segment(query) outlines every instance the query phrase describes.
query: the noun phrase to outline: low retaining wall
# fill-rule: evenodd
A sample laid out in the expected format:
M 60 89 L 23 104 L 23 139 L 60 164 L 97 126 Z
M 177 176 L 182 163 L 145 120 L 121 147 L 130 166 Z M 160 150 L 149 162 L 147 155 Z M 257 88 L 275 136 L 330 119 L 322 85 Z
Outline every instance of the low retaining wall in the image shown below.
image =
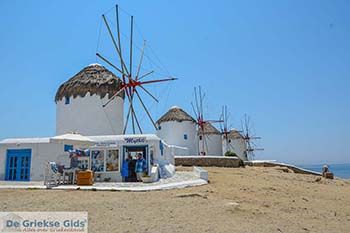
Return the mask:
M 293 171 L 294 173 L 305 174 L 320 176 L 322 176 L 322 174 L 318 172 L 311 171 L 306 169 L 300 168 L 293 165 L 282 163 L 275 162 L 271 161 L 245 161 L 244 164 L 248 166 L 267 167 L 277 167 L 275 166 L 285 167 Z
M 234 157 L 214 156 L 175 156 L 175 165 L 178 166 L 194 166 L 209 167 L 213 166 L 218 167 L 239 167 L 239 159 Z

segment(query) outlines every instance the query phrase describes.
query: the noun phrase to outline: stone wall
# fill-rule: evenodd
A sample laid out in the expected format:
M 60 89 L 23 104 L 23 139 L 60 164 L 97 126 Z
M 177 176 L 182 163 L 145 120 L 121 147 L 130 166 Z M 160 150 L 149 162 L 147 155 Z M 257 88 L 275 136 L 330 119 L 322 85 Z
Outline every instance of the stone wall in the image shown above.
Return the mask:
M 194 166 L 209 167 L 213 166 L 218 167 L 239 167 L 239 159 L 235 157 L 214 156 L 175 156 L 175 165 L 178 166 Z

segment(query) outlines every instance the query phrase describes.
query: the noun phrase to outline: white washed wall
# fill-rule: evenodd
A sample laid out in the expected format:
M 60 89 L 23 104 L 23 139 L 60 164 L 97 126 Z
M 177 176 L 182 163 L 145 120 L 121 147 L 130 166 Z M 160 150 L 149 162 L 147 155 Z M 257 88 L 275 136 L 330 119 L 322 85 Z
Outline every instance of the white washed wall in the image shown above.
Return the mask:
M 175 156 L 188 156 L 189 154 L 188 148 L 184 147 L 175 146 L 173 145 L 169 145 L 165 143 L 164 144 L 164 151 L 166 158 L 166 162 L 167 160 L 170 164 L 175 165 Z
M 105 107 L 101 106 L 108 101 L 108 96 L 102 99 L 97 95 L 92 96 L 88 93 L 85 97 L 75 97 L 77 98 L 70 97 L 70 104 L 65 104 L 65 100 L 64 98 L 56 104 L 56 134 L 59 135 L 71 132 L 77 132 L 83 135 L 109 135 L 122 134 L 123 130 L 124 99 L 117 97 Z
M 223 151 L 224 155 L 228 150 L 232 151 L 238 155 L 242 160 L 248 160 L 248 159 L 245 152 L 247 148 L 246 145 L 245 141 L 242 139 L 229 139 L 231 140 L 230 142 L 226 140 L 223 137 Z
M 209 134 L 205 136 L 205 141 L 206 139 L 207 147 L 204 140 L 204 136 L 203 135 L 203 140 L 200 140 L 199 143 L 199 150 L 202 151 L 203 149 L 204 148 L 204 150 L 206 153 L 206 155 L 218 156 L 222 156 L 223 155 L 222 144 L 222 136 L 219 134 Z M 204 145 L 204 147 L 202 146 Z
M 5 179 L 6 165 L 6 155 L 7 157 L 6 152 L 7 154 L 6 149 L 8 148 L 4 147 L 6 146 L 0 145 L 0 180 L 4 180 Z
M 40 181 L 44 180 L 44 168 L 46 162 L 51 161 L 59 162 L 69 167 L 70 162 L 68 153 L 64 151 L 64 144 L 50 143 L 29 143 L 31 144 L 9 145 L 0 145 L 0 180 L 5 180 L 7 149 L 31 149 L 32 151 L 31 157 L 30 174 L 30 180 L 36 181 Z M 74 145 L 73 144 L 74 148 L 79 148 L 79 145 Z
M 164 122 L 160 123 L 161 129 L 157 130 L 157 136 L 163 140 L 169 145 L 173 145 L 188 148 L 188 155 L 197 155 L 198 153 L 198 138 L 196 134 L 196 126 L 194 122 L 188 121 L 176 122 L 178 121 L 167 121 L 169 122 Z M 187 134 L 187 140 L 184 139 L 184 134 Z

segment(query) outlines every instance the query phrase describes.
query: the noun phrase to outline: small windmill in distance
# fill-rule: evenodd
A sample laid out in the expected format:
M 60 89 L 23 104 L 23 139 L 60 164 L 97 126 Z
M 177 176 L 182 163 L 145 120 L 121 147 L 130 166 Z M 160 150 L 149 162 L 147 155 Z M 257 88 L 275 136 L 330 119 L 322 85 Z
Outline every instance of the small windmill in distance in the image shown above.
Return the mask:
M 220 122 L 220 127 L 223 138 L 224 138 L 225 148 L 224 154 L 229 151 L 232 151 L 233 153 L 234 149 L 232 145 L 231 146 L 230 131 L 231 133 L 230 129 L 232 126 L 233 125 L 228 126 L 228 122 L 231 114 L 227 113 L 227 107 L 225 104 L 223 107 L 222 105 L 222 110 L 220 120 L 222 120 L 222 122 Z
M 252 129 L 250 117 L 245 114 L 242 123 L 242 135 L 244 140 L 246 144 L 246 153 L 249 160 L 253 160 L 255 157 L 255 151 L 262 151 L 265 149 L 261 148 L 257 148 L 257 146 L 254 141 L 257 140 L 261 139 L 261 137 L 257 136 L 256 135 L 252 133 Z
M 234 154 L 239 158 L 244 161 L 248 160 L 246 152 L 247 150 L 247 146 L 243 136 L 242 137 L 241 131 L 235 130 L 237 129 L 232 128 L 232 124 L 228 125 L 230 115 L 227 110 L 227 106 L 226 105 L 222 107 L 222 112 L 221 116 L 222 122 L 220 123 L 220 127 L 223 138 L 223 154 L 226 155 L 226 153 L 231 152 L 227 155 L 232 155 Z
M 134 107 L 135 95 L 152 123 L 155 129 L 157 129 L 155 122 L 152 117 L 142 98 L 140 94 L 140 90 L 142 90 L 154 100 L 154 101 L 159 102 L 157 98 L 148 91 L 144 86 L 149 84 L 176 80 L 177 78 L 170 77 L 163 79 L 151 80 L 143 81 L 142 79 L 155 72 L 152 70 L 143 74 L 140 73 L 144 56 L 145 46 L 146 48 L 146 42 L 144 41 L 139 62 L 135 73 L 133 70 L 133 31 L 134 23 L 133 16 L 131 16 L 129 54 L 129 67 L 127 67 L 126 63 L 123 57 L 122 51 L 123 51 L 121 43 L 119 24 L 119 9 L 117 4 L 116 7 L 116 26 L 117 42 L 113 34 L 106 17 L 102 15 L 103 20 L 116 51 L 120 63 L 120 67 L 114 64 L 106 58 L 97 52 L 95 55 L 119 72 L 122 77 L 119 91 L 118 91 L 102 106 L 104 107 L 108 105 L 115 98 L 119 95 L 125 92 L 129 103 L 129 108 L 126 119 L 123 132 L 125 135 L 128 124 L 130 116 L 131 114 L 132 129 L 134 134 L 136 133 L 135 126 L 135 122 L 141 135 L 143 132 L 136 114 Z
M 195 100 L 195 106 L 192 101 L 191 104 L 193 110 L 196 117 L 197 130 L 199 138 L 198 145 L 198 150 L 200 155 L 207 155 L 209 150 L 208 141 L 211 142 L 211 137 L 210 139 L 209 135 L 216 135 L 220 134 L 220 138 L 221 136 L 220 131 L 219 131 L 211 124 L 214 123 L 219 123 L 223 121 L 221 120 L 206 120 L 204 117 L 203 105 L 203 101 L 205 97 L 205 93 L 202 93 L 202 89 L 200 85 L 198 88 L 198 93 L 196 87 L 194 88 Z
M 221 132 L 223 136 L 225 145 L 225 147 L 227 151 L 224 151 L 224 153 L 232 149 L 232 150 L 234 149 L 229 147 L 231 147 L 230 142 L 229 136 L 230 130 L 228 129 L 230 129 L 232 125 L 228 126 L 229 115 L 227 111 L 227 106 L 225 105 L 223 106 L 222 107 L 222 113 L 220 118 L 222 121 L 221 123 L 220 121 L 220 126 Z

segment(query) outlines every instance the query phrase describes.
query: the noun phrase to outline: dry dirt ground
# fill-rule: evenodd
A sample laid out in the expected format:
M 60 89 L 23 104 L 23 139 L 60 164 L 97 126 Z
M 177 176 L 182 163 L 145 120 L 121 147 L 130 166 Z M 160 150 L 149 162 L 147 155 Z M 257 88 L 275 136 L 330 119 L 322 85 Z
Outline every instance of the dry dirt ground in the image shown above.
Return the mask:
M 342 232 L 350 232 L 350 181 L 342 180 L 319 180 L 316 176 L 295 174 L 279 168 L 246 168 L 208 168 L 210 184 L 204 186 L 182 189 L 162 191 L 142 192 L 63 191 L 41 190 L 0 190 L 0 211 L 88 211 L 89 217 L 89 232 L 189 232 L 193 233 L 202 232 L 245 232 L 249 233 L 276 232 L 323 232 L 327 233 Z

